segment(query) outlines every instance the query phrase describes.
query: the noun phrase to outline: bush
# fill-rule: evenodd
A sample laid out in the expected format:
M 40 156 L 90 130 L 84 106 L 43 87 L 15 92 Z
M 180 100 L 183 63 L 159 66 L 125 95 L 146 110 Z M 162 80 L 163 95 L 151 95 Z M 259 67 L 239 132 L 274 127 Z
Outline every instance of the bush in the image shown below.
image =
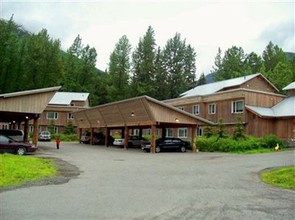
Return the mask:
M 223 152 L 242 152 L 260 149 L 263 148 L 267 148 L 271 149 L 273 148 L 278 144 L 282 147 L 283 147 L 283 143 L 280 139 L 273 135 L 269 135 L 262 138 L 262 139 L 251 136 L 247 136 L 241 139 L 237 140 L 234 139 L 229 137 L 220 138 L 220 137 L 215 135 L 208 138 L 204 137 L 199 137 L 196 139 L 196 143 L 199 150 L 205 152 L 212 152 L 216 151 Z
M 78 141 L 78 137 L 77 134 L 65 134 L 53 133 L 55 134 L 51 134 L 51 139 L 54 140 L 58 137 L 59 137 L 61 141 L 66 141 L 64 142 L 73 141 Z
M 262 148 L 271 148 L 269 149 L 275 148 L 277 144 L 282 148 L 284 147 L 283 141 L 276 136 L 274 135 L 267 135 L 265 136 L 261 139 L 260 144 Z

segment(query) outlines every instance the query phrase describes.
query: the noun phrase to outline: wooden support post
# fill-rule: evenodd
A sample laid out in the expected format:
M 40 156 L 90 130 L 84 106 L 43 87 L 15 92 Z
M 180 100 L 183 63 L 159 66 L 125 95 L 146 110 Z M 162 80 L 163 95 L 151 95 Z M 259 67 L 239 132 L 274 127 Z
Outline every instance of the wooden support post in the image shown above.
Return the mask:
M 34 128 L 33 131 L 33 143 L 36 147 L 38 143 L 38 132 L 39 134 L 38 129 L 38 117 L 40 116 L 36 116 L 35 118 L 34 116 L 33 123 Z
M 90 138 L 90 144 L 93 145 L 93 138 L 94 128 L 91 127 Z
M 128 148 L 128 139 L 129 131 L 127 126 L 125 126 L 124 133 L 124 149 L 127 150 Z
M 196 127 L 197 129 L 196 125 L 194 125 L 191 127 L 192 131 L 191 134 L 192 132 L 191 136 L 192 140 L 191 138 L 192 149 L 192 152 L 196 152 Z
M 142 128 L 139 128 L 139 136 L 141 139 L 142 135 Z
M 29 128 L 28 130 L 29 126 L 28 119 L 25 119 L 24 128 L 24 137 L 23 141 L 26 142 L 28 142 L 28 136 L 29 136 L 28 132 Z
M 79 132 L 78 136 L 79 140 L 79 143 L 81 143 L 82 132 L 82 128 L 79 128 Z
M 156 145 L 156 131 L 157 129 L 155 125 L 152 125 L 151 128 L 151 146 L 150 151 L 151 153 L 155 153 Z
M 105 131 L 105 146 L 108 147 L 110 143 L 109 142 L 110 131 L 109 130 L 106 126 Z

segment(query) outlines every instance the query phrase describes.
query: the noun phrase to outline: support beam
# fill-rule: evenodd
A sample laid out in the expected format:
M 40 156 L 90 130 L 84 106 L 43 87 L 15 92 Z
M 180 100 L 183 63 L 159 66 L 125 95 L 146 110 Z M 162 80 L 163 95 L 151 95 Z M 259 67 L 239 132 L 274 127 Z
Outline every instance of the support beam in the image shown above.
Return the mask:
M 82 128 L 79 128 L 79 132 L 78 136 L 79 140 L 79 143 L 81 143 L 82 132 Z
M 155 125 L 152 125 L 151 128 L 151 144 L 150 153 L 155 153 L 156 145 L 156 131 L 157 129 Z
M 197 129 L 196 125 L 194 125 L 191 127 L 192 131 L 191 137 L 192 139 L 191 140 L 192 148 L 192 152 L 197 152 L 196 143 L 196 127 Z
M 28 136 L 29 136 L 28 132 L 29 128 L 28 130 L 29 126 L 28 119 L 25 119 L 24 128 L 24 137 L 23 141 L 26 142 L 28 142 Z
M 110 143 L 109 143 L 110 129 L 106 127 L 105 130 L 105 146 L 108 147 Z
M 33 133 L 33 143 L 36 147 L 38 143 L 38 118 L 40 117 L 35 117 L 33 120 L 33 128 L 34 126 Z
M 94 134 L 93 136 L 94 130 L 94 128 L 91 128 L 90 137 L 90 144 L 93 145 L 94 141 L 93 143 L 93 138 Z
M 127 126 L 125 126 L 124 133 L 124 149 L 127 150 L 128 148 L 128 142 L 129 130 Z

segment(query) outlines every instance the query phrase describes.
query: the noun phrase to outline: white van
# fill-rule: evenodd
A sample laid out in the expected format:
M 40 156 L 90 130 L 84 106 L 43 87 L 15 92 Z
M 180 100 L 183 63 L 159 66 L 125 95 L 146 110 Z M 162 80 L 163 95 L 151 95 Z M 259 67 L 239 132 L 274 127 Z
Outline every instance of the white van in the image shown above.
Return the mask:
M 0 129 L 0 134 L 3 135 L 7 136 L 15 140 L 15 141 L 22 142 L 24 141 L 24 132 L 21 130 L 16 130 L 4 129 Z

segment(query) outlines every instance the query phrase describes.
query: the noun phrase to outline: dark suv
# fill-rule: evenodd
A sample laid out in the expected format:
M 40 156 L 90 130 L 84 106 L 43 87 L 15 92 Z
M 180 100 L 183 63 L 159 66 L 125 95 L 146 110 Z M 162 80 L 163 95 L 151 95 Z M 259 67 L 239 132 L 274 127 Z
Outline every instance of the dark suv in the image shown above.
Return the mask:
M 162 151 L 177 151 L 186 152 L 186 150 L 190 148 L 190 142 L 184 141 L 182 139 L 178 138 L 161 138 L 157 140 L 156 141 L 156 150 L 155 148 L 156 153 L 158 153 Z M 142 150 L 148 152 L 150 151 L 151 145 L 150 143 L 146 144 L 143 144 L 142 146 Z
M 105 135 L 101 132 L 94 132 L 93 135 L 93 144 L 96 145 L 104 145 L 105 143 Z M 91 136 L 90 132 L 86 132 L 85 134 L 81 136 L 80 142 L 84 143 L 85 144 L 90 144 L 90 134 Z M 109 136 L 108 144 L 111 145 L 113 144 L 114 140 L 115 139 L 111 136 Z
M 37 148 L 36 146 L 29 143 L 25 143 L 16 141 L 13 139 L 9 137 L 4 135 L 0 135 L 0 151 L 3 152 L 11 153 L 15 153 L 19 155 L 23 155 L 27 153 L 28 152 L 34 152 L 38 149 Z

